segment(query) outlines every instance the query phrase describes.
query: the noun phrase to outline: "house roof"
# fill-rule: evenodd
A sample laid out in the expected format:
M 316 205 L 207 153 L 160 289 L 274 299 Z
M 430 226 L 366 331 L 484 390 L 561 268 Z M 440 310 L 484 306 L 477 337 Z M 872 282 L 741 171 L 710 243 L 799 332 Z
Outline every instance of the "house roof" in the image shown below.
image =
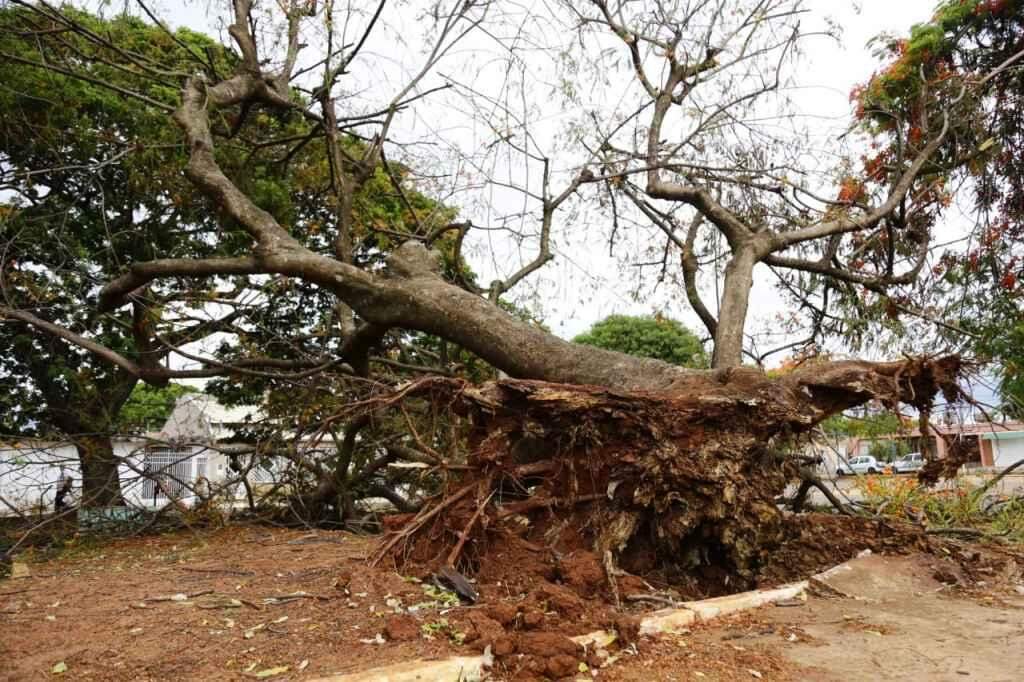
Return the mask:
M 1024 430 L 1017 431 L 1013 431 L 981 434 L 981 438 L 985 440 L 1011 440 L 1024 438 Z
M 203 394 L 185 394 L 180 397 L 166 423 L 156 435 L 157 439 L 172 441 L 190 440 L 210 442 L 229 436 L 236 427 L 257 421 L 263 417 L 257 407 L 226 407 L 210 396 Z
M 1024 422 L 1012 421 L 1005 422 L 981 422 L 962 424 L 944 424 L 935 422 L 929 423 L 929 435 L 954 436 L 981 436 L 1014 432 L 1024 432 Z M 912 429 L 890 434 L 886 434 L 873 437 L 864 437 L 859 439 L 864 441 L 914 437 L 921 437 L 920 426 L 916 426 Z

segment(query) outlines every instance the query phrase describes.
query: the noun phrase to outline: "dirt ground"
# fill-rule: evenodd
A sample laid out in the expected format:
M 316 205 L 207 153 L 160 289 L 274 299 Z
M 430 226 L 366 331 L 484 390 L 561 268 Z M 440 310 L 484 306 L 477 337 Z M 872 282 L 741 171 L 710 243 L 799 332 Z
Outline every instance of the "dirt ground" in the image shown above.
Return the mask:
M 30 577 L 0 581 L 0 679 L 147 680 L 300 680 L 414 659 L 473 654 L 488 645 L 498 656 L 494 679 L 720 680 L 1017 679 L 1024 666 L 1024 602 L 1018 574 L 965 550 L 964 556 L 921 554 L 869 558 L 863 573 L 838 579 L 828 597 L 813 597 L 800 606 L 770 607 L 656 639 L 631 640 L 629 620 L 598 597 L 579 597 L 603 575 L 585 562 L 566 558 L 558 580 L 528 589 L 516 582 L 516 565 L 480 579 L 481 604 L 474 606 L 457 605 L 418 576 L 366 566 L 376 539 L 341 533 L 235 527 L 209 532 L 187 532 L 68 548 L 53 560 L 27 561 Z M 573 646 L 566 637 L 602 627 L 617 627 L 624 643 L 612 665 Z M 620 584 L 624 592 L 639 586 Z
M 916 554 L 908 556 L 873 556 L 852 562 L 856 569 L 827 582 L 843 594 L 812 596 L 800 605 L 773 606 L 708 623 L 642 646 L 637 657 L 609 669 L 602 679 L 627 681 L 738 680 L 799 680 L 803 682 L 850 682 L 883 680 L 1008 682 L 1022 679 L 1024 663 L 1024 588 L 995 575 L 983 586 L 960 575 L 957 585 L 948 584 L 953 578 L 948 563 L 929 555 Z

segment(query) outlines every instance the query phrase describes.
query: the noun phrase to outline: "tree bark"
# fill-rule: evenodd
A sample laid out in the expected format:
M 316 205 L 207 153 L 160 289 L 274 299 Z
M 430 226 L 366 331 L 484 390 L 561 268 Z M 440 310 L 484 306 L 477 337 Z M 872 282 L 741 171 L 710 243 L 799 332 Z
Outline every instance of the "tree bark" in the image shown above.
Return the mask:
M 739 250 L 726 267 L 720 306 L 720 312 L 714 342 L 712 365 L 714 369 L 737 367 L 742 365 L 743 335 L 748 309 L 750 291 L 753 283 L 753 269 L 756 262 L 755 254 L 747 250 Z
M 124 504 L 119 477 L 119 460 L 114 454 L 112 441 L 109 435 L 90 435 L 76 437 L 74 442 L 78 454 L 82 475 L 82 492 L 81 507 L 100 507 L 119 506 Z

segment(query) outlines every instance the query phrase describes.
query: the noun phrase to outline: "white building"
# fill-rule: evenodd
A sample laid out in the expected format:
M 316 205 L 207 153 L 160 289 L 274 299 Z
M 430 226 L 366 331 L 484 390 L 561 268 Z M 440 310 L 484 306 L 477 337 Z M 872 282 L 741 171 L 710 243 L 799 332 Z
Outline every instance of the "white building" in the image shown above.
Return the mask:
M 229 496 L 245 496 L 238 469 L 232 469 L 232 458 L 253 487 L 274 478 L 273 465 L 252 465 L 247 454 L 237 455 L 241 448 L 225 443 L 238 427 L 253 423 L 259 417 L 254 408 L 226 408 L 204 394 L 186 394 L 180 398 L 161 431 L 141 437 L 114 438 L 114 453 L 120 460 L 119 470 L 123 495 L 127 505 L 146 508 L 159 508 L 171 503 L 194 504 L 199 494 L 225 487 Z M 12 514 L 15 510 L 52 510 L 57 487 L 67 475 L 74 479 L 74 493 L 80 493 L 81 477 L 76 450 L 71 442 L 20 439 L 0 442 L 0 514 Z
M 982 435 L 982 460 L 985 465 L 994 467 L 998 469 L 1004 469 L 1024 459 L 1024 431 L 1008 431 L 987 433 Z

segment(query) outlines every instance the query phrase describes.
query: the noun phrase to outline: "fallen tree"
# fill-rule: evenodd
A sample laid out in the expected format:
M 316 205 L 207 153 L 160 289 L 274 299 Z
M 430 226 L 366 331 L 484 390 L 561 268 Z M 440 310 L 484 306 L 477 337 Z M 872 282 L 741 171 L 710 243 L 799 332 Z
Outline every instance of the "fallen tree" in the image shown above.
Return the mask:
M 406 388 L 400 398 L 427 393 L 468 417 L 471 452 L 468 471 L 451 482 L 446 492 L 416 514 L 397 517 L 379 555 L 459 567 L 471 572 L 495 543 L 507 544 L 510 535 L 554 548 L 566 529 L 580 537 L 569 545 L 592 551 L 610 574 L 620 566 L 633 573 L 686 571 L 709 566 L 748 580 L 782 539 L 782 515 L 774 500 L 798 474 L 799 461 L 786 455 L 783 446 L 835 412 L 875 399 L 893 407 L 902 402 L 927 411 L 936 392 L 956 401 L 960 359 L 951 356 L 889 363 L 839 362 L 807 368 L 774 380 L 753 369 L 693 375 L 666 392 L 630 392 L 607 388 L 508 380 L 475 387 L 458 381 L 431 379 Z
M 928 258 L 933 236 L 912 224 L 922 190 L 933 186 L 931 159 L 950 129 L 958 98 L 922 105 L 922 130 L 886 170 L 889 182 L 869 193 L 843 184 L 836 199 L 824 198 L 816 183 L 778 174 L 803 156 L 789 157 L 788 144 L 736 146 L 759 111 L 753 103 L 774 97 L 793 50 L 801 38 L 799 1 L 739 0 L 731 6 L 695 2 L 691 12 L 649 12 L 661 3 L 610 3 L 559 4 L 597 59 L 602 37 L 615 39 L 629 59 L 636 110 L 610 112 L 579 145 L 579 161 L 563 168 L 533 140 L 520 149 L 524 121 L 500 141 L 538 171 L 519 187 L 536 222 L 536 254 L 484 289 L 458 274 L 463 238 L 475 228 L 468 220 L 421 233 L 355 223 L 352 201 L 370 177 L 394 170 L 385 155 L 401 151 L 394 117 L 453 85 L 431 79 L 446 55 L 467 35 L 504 20 L 495 3 L 453 1 L 434 13 L 427 56 L 407 81 L 370 108 L 346 96 L 340 80 L 365 59 L 359 48 L 379 29 L 380 2 L 352 51 L 331 51 L 337 21 L 330 8 L 309 16 L 307 2 L 267 5 L 281 24 L 279 51 L 255 27 L 261 8 L 251 0 L 233 0 L 229 22 L 238 64 L 227 74 L 196 54 L 189 70 L 162 73 L 46 3 L 28 6 L 30 31 L 78 35 L 91 46 L 88 54 L 58 63 L 19 59 L 26 65 L 90 78 L 81 61 L 127 63 L 148 79 L 172 82 L 180 94 L 157 102 L 141 91 L 119 91 L 173 117 L 189 155 L 183 173 L 238 234 L 229 239 L 216 230 L 204 236 L 219 247 L 214 257 L 176 257 L 172 250 L 125 262 L 124 270 L 98 292 L 101 313 L 147 303 L 139 294 L 158 281 L 184 288 L 250 276 L 283 283 L 296 279 L 335 299 L 334 314 L 315 332 L 338 343 L 307 370 L 313 373 L 346 364 L 363 379 L 368 350 L 389 330 L 412 330 L 438 336 L 518 379 L 478 387 L 434 377 L 398 393 L 425 392 L 469 416 L 471 456 L 454 471 L 442 461 L 434 471 L 449 473 L 445 495 L 424 507 L 382 546 L 385 554 L 402 548 L 452 565 L 486 551 L 490 529 L 521 526 L 582 536 L 611 574 L 617 561 L 627 564 L 719 565 L 741 577 L 749 574 L 778 537 L 779 512 L 773 502 L 797 467 L 778 453 L 783 442 L 840 410 L 874 399 L 926 408 L 937 389 L 956 398 L 956 358 L 885 363 L 821 363 L 776 380 L 741 366 L 754 269 L 759 264 L 808 274 L 807 290 L 829 304 L 818 278 L 881 300 L 890 287 L 913 282 Z M 554 258 L 551 234 L 570 207 L 592 189 L 608 197 L 611 244 L 620 219 L 644 220 L 680 259 L 687 300 L 707 328 L 714 350 L 712 371 L 693 370 L 568 342 L 501 309 L 499 298 Z M 244 176 L 234 176 L 219 155 L 235 135 L 251 135 L 264 147 L 282 147 L 284 164 L 306 145 L 321 144 L 332 160 L 329 187 L 338 209 L 329 216 L 276 218 Z M 165 382 L 169 374 L 26 310 L 3 313 L 78 345 L 140 379 Z M 710 260 L 723 283 L 717 306 L 704 305 L 697 284 L 702 252 L 721 242 L 725 253 Z M 312 21 L 323 21 L 328 44 L 317 80 L 298 64 Z M 358 259 L 352 244 L 386 234 L 405 241 L 386 258 Z M 265 114 L 310 124 L 309 135 L 273 137 L 253 123 Z M 447 270 L 435 249 L 441 234 L 458 234 Z M 345 151 L 338 138 L 351 134 L 365 141 L 358 155 Z M 306 106 L 293 98 L 293 87 L 318 82 Z M 245 370 L 189 357 L 220 372 Z M 392 178 L 395 198 L 408 201 L 404 184 Z M 625 122 L 644 120 L 640 134 Z

